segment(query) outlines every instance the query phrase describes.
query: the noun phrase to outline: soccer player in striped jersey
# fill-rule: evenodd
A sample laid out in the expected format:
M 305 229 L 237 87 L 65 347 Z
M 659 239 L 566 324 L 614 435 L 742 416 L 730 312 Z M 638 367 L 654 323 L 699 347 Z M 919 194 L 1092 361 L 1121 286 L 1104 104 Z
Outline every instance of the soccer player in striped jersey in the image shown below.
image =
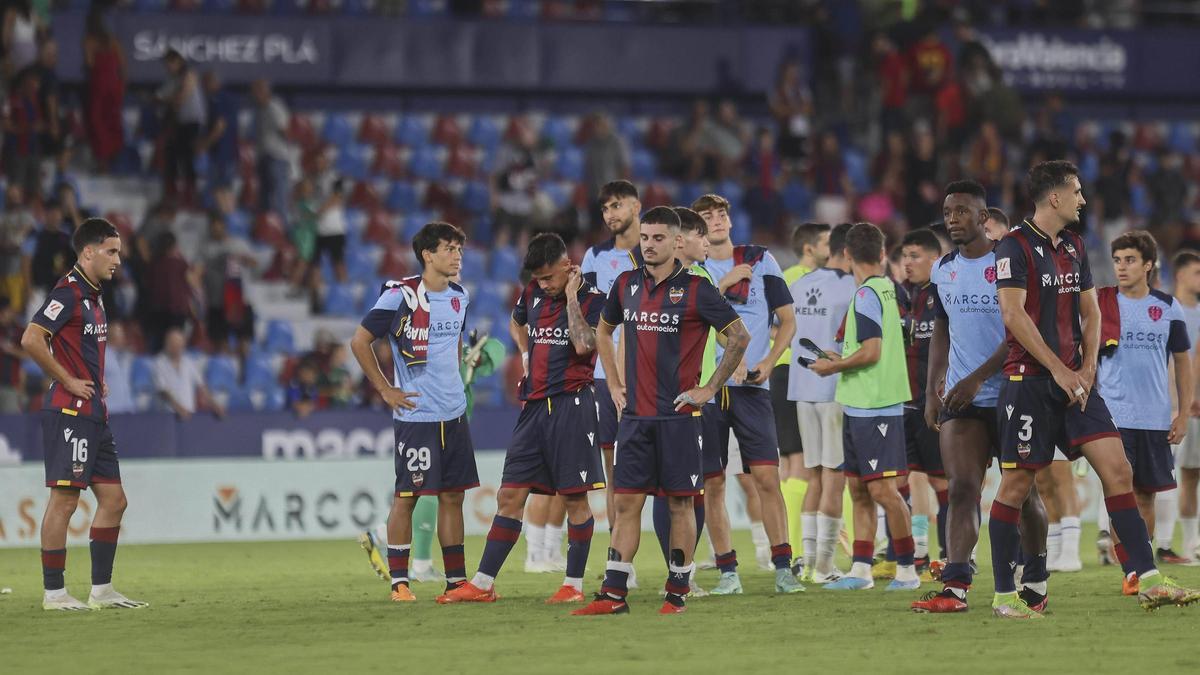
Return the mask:
M 836 337 L 857 287 L 845 255 L 845 235 L 851 226 L 843 223 L 832 230 L 826 224 L 804 223 L 797 228 L 794 238 L 802 252 L 801 263 L 812 269 L 790 285 L 797 328 L 791 350 L 797 363 L 789 374 L 789 399 L 793 402 L 804 447 L 803 460 L 810 474 L 809 485 L 801 509 L 803 537 L 803 581 L 825 584 L 837 581 L 842 575 L 834 567 L 836 546 L 842 527 L 844 486 L 843 408 L 835 399 L 837 377 L 820 377 L 807 368 L 817 356 L 801 345 L 801 340 L 808 340 L 826 353 L 840 353 L 840 345 Z
M 1057 160 L 1036 164 L 1028 173 L 1028 191 L 1035 204 L 1035 214 L 1002 239 L 996 248 L 998 294 L 1009 350 L 998 401 L 1002 476 L 991 510 L 989 528 L 995 589 L 992 612 L 1002 618 L 1031 619 L 1044 618 L 1018 596 L 1011 570 L 1016 563 L 1020 536 L 1018 526 L 1019 506 L 1029 495 L 1036 471 L 1051 462 L 1056 445 L 1071 459 L 1083 455 L 1100 478 L 1113 530 L 1125 544 L 1131 568 L 1140 579 L 1139 605 L 1148 610 L 1171 604 L 1184 605 L 1200 600 L 1200 591 L 1184 588 L 1162 575 L 1155 566 L 1151 544 L 1133 492 L 1133 475 L 1118 431 L 1100 393 L 1093 388 L 1100 344 L 1101 315 L 1082 239 L 1065 228 L 1079 221 L 1079 213 L 1085 203 L 1077 168 L 1069 162 Z
M 1191 346 L 1180 303 L 1169 295 L 1150 287 L 1149 282 L 1157 269 L 1157 244 L 1150 234 L 1142 230 L 1132 230 L 1117 237 L 1110 245 L 1118 286 L 1099 290 L 1100 306 L 1105 325 L 1112 325 L 1119 332 L 1102 347 L 1098 373 L 1098 385 L 1120 433 L 1125 452 L 1133 471 L 1133 486 L 1138 509 L 1150 532 L 1155 528 L 1155 494 L 1175 488 L 1174 459 L 1170 445 L 1180 443 L 1187 431 L 1194 385 L 1189 353 Z M 1131 596 L 1138 593 L 1140 582 L 1122 543 L 1115 543 L 1116 555 L 1125 572 L 1124 593 Z M 1172 418 L 1168 363 L 1172 362 L 1179 412 Z
M 666 493 L 671 514 L 670 555 L 665 601 L 659 613 L 674 614 L 684 611 L 696 538 L 692 497 L 703 493 L 701 407 L 732 374 L 750 339 L 739 317 L 708 280 L 689 273 L 676 258 L 681 233 L 679 216 L 668 207 L 657 207 L 644 214 L 641 230 L 641 245 L 645 266 L 620 274 L 609 295 L 597 331 L 597 349 L 608 373 L 620 375 L 609 382 L 613 400 L 621 411 L 614 469 L 616 516 L 603 586 L 591 604 L 572 613 L 579 616 L 627 613 L 627 581 L 639 543 L 641 511 L 647 494 Z M 710 382 L 700 384 L 700 364 L 709 327 L 718 329 L 727 338 L 726 350 Z M 611 333 L 620 324 L 627 330 L 623 369 L 619 369 Z
M 607 295 L 617 277 L 624 272 L 641 267 L 642 261 L 639 215 L 641 210 L 638 189 L 627 180 L 616 180 L 601 186 L 599 197 L 602 219 L 613 235 L 612 239 L 591 247 L 587 250 L 581 263 L 581 270 L 585 281 Z M 611 532 L 614 510 L 614 498 L 612 477 L 618 413 L 610 394 L 603 363 L 597 359 L 594 374 L 594 385 L 599 414 L 598 442 L 603 454 L 608 486 L 606 494 L 606 508 Z M 613 335 L 614 344 L 620 337 L 620 328 Z
M 1191 562 L 1200 557 L 1200 520 L 1197 509 L 1197 487 L 1200 482 L 1200 401 L 1194 397 L 1189 416 L 1188 432 L 1178 451 L 1179 479 L 1179 520 L 1182 531 L 1182 549 L 1179 556 Z M 1200 362 L 1200 255 L 1187 250 L 1177 253 L 1172 262 L 1174 281 L 1173 291 L 1188 329 L 1188 336 L 1194 346 L 1194 361 Z
M 742 382 L 731 379 L 717 391 L 718 399 L 705 407 L 704 422 L 718 442 L 715 449 L 706 444 L 706 455 L 719 457 L 721 464 L 715 472 L 711 463 L 706 467 L 705 492 L 710 496 L 707 517 L 721 574 L 713 595 L 742 593 L 724 502 L 725 488 L 724 464 L 727 460 L 730 432 L 736 435 L 743 464 L 751 475 L 760 498 L 763 522 L 770 545 L 771 562 L 775 569 L 777 593 L 793 593 L 805 590 L 792 571 L 792 549 L 788 539 L 787 515 L 780 486 L 779 467 L 780 458 L 771 399 L 766 383 L 780 356 L 790 344 L 795 328 L 792 299 L 775 258 L 761 246 L 734 245 L 731 239 L 730 203 L 720 195 L 706 194 L 691 205 L 708 223 L 709 257 L 704 265 L 717 282 L 719 290 L 742 318 L 752 339 L 744 357 L 747 376 Z M 773 342 L 771 326 L 777 321 Z
M 973 181 L 956 181 L 947 186 L 942 212 L 949 236 L 958 249 L 941 258 L 930 275 L 938 293 L 935 297 L 936 318 L 930 344 L 928 377 L 925 393 L 924 424 L 938 431 L 943 464 L 948 480 L 946 526 L 948 562 L 940 572 L 943 591 L 929 594 L 911 605 L 916 612 L 947 613 L 968 611 L 967 592 L 973 582 L 974 564 L 971 557 L 978 540 L 980 499 L 986 469 L 999 452 L 996 434 L 996 402 L 1001 380 L 1000 370 L 1008 353 L 996 289 L 995 243 L 986 237 L 983 225 L 989 218 L 984 187 Z M 1045 518 L 1035 491 L 1022 503 L 1022 544 L 1031 562 L 1023 569 L 1024 594 L 1034 607 L 1045 602 L 1045 557 L 1038 556 L 1045 544 Z
M 44 585 L 43 609 L 50 610 L 81 611 L 106 608 L 140 608 L 149 603 L 132 600 L 113 590 L 112 575 L 120 524 L 128 502 L 122 486 L 115 441 L 108 423 L 107 386 L 103 381 L 108 322 L 100 285 L 112 279 L 121 261 L 121 242 L 117 229 L 105 219 L 91 218 L 82 223 L 71 238 L 78 260 L 65 277 L 61 278 L 32 318 L 21 339 L 21 346 L 53 382 L 45 395 L 41 413 L 46 481 L 50 493 L 41 527 L 41 554 Z M 66 543 L 69 523 L 79 504 L 81 490 L 91 488 L 98 504 L 90 528 L 92 585 L 87 605 L 69 595 L 65 587 Z
M 557 234 L 543 233 L 530 240 L 524 266 L 533 276 L 514 307 L 512 323 L 528 333 L 529 373 L 521 380 L 520 391 L 523 407 L 506 455 L 497 508 L 477 573 L 472 580 L 438 598 L 438 603 L 495 602 L 494 580 L 520 534 L 522 511 L 531 492 L 562 495 L 566 503 L 569 534 L 566 577 L 561 588 L 546 602 L 553 604 L 583 601 L 582 582 L 595 522 L 587 498 L 588 491 L 605 488 L 596 440 L 597 414 L 592 384 L 595 355 L 595 328 L 605 296 L 583 280 L 579 268 L 571 264 L 564 241 Z

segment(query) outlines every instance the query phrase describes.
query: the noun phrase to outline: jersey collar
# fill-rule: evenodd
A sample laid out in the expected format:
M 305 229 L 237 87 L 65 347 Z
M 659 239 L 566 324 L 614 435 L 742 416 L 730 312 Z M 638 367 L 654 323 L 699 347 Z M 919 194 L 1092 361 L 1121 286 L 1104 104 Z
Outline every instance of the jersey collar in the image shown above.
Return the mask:
M 92 288 L 98 292 L 101 288 L 96 284 L 86 275 L 81 268 L 80 269 L 77 264 L 73 266 L 73 271 L 80 277 Z
M 674 257 L 673 262 L 674 264 L 672 273 L 661 282 L 655 284 L 652 275 L 650 274 L 648 266 L 643 265 L 640 269 L 642 274 L 648 285 L 648 288 L 656 288 L 669 281 L 678 275 L 686 269 L 678 259 Z
M 1050 236 L 1035 225 L 1032 220 L 1027 218 L 1023 221 L 1027 228 L 1037 235 L 1046 240 L 1049 241 L 1051 240 Z

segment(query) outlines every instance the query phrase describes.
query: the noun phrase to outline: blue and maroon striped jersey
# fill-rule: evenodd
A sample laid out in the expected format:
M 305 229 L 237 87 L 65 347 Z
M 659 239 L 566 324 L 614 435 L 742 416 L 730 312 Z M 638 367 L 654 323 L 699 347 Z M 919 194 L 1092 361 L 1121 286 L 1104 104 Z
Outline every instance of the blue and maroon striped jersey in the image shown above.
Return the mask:
M 1054 246 L 1049 236 L 1028 219 L 1001 240 L 995 249 L 997 288 L 1019 288 L 1026 291 L 1025 310 L 1033 320 L 1045 342 L 1067 367 L 1074 370 L 1081 366 L 1081 342 L 1080 293 L 1094 288 L 1083 241 L 1077 234 L 1065 230 L 1060 233 L 1058 245 Z M 1005 329 L 1009 352 L 1003 371 L 1006 376 L 1047 375 L 1048 371 Z
M 107 322 L 99 285 L 95 284 L 76 265 L 57 283 L 32 319 L 32 323 L 48 333 L 54 358 L 71 376 L 93 381 L 95 394 L 88 400 L 77 399 L 58 382 L 53 382 L 46 395 L 43 405 L 45 409 L 101 420 L 107 419 L 107 411 L 102 396 L 105 352 L 107 335 Z
M 930 341 L 933 333 L 934 321 L 937 311 L 937 286 L 931 282 L 919 287 L 914 284 L 906 282 L 901 285 L 902 293 L 898 293 L 896 297 L 906 299 L 900 308 L 906 327 L 909 331 L 909 339 L 905 349 L 911 396 L 910 404 L 914 407 L 923 408 L 925 403 Z
M 657 286 L 646 268 L 624 272 L 615 280 L 600 319 L 612 327 L 622 326 L 625 333 L 625 372 L 626 404 L 623 414 L 632 418 L 660 419 L 699 413 L 699 408 L 687 407 L 676 413 L 674 401 L 678 395 L 698 386 L 705 345 L 710 327 L 722 331 L 741 318 L 708 279 L 691 273 L 676 260 L 672 274 Z
M 512 313 L 513 321 L 526 328 L 529 339 L 528 376 L 521 381 L 519 392 L 521 401 L 544 399 L 564 392 L 574 392 L 593 383 L 593 370 L 596 358 L 595 351 L 583 355 L 577 354 L 570 340 L 566 297 L 553 298 L 546 295 L 535 281 L 528 284 L 519 298 Z M 582 316 L 588 325 L 594 328 L 599 321 L 605 300 L 604 294 L 585 281 L 577 294 Z

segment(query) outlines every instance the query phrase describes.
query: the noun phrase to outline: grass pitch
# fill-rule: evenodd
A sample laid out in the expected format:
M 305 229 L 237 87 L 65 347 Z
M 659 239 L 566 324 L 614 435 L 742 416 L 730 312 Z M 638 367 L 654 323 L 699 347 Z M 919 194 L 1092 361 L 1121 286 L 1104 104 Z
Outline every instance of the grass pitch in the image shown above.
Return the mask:
M 119 549 L 115 582 L 120 591 L 153 604 L 143 610 L 110 610 L 80 614 L 41 611 L 41 580 L 37 550 L 0 550 L 0 586 L 13 586 L 14 594 L 0 596 L 0 673 L 77 672 L 317 673 L 359 671 L 514 673 L 628 673 L 827 672 L 1114 673 L 1119 672 L 1200 673 L 1200 606 L 1143 613 L 1131 598 L 1120 596 L 1120 568 L 1096 566 L 1093 550 L 1094 530 L 1084 533 L 1084 572 L 1052 576 L 1050 616 L 1037 624 L 999 621 L 989 615 L 991 574 L 985 563 L 971 597 L 972 611 L 959 615 L 914 615 L 907 604 L 920 593 L 832 592 L 811 587 L 806 594 L 774 596 L 772 574 L 742 567 L 745 596 L 693 599 L 685 616 L 658 616 L 665 570 L 653 536 L 646 535 L 636 563 L 642 588 L 632 593 L 630 616 L 570 618 L 569 609 L 542 604 L 562 580 L 558 574 L 523 574 L 523 543 L 516 547 L 496 586 L 503 599 L 493 605 L 437 606 L 433 599 L 442 585 L 414 584 L 419 603 L 404 606 L 389 602 L 387 586 L 368 569 L 365 556 L 354 541 L 131 546 Z M 68 556 L 68 589 L 86 599 L 90 571 L 87 547 L 73 547 Z M 607 539 L 600 534 L 594 542 L 585 591 L 596 590 Z M 1200 585 L 1200 568 L 1171 568 L 1166 571 L 1187 585 Z M 469 573 L 473 572 L 483 545 L 482 536 L 467 541 Z M 715 583 L 716 571 L 702 571 L 698 581 L 707 588 Z M 746 533 L 739 533 L 735 545 L 743 552 L 753 551 Z M 979 560 L 988 562 L 985 531 Z

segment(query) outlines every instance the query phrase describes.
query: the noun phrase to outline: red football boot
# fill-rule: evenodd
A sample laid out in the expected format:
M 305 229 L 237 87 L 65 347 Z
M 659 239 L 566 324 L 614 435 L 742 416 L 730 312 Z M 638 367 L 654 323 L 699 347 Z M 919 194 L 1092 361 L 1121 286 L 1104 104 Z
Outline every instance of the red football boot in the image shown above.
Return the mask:
M 949 588 L 944 588 L 941 592 L 928 592 L 919 600 L 911 603 L 911 610 L 918 613 L 952 613 L 965 612 L 969 609 L 965 598 L 961 598 Z

